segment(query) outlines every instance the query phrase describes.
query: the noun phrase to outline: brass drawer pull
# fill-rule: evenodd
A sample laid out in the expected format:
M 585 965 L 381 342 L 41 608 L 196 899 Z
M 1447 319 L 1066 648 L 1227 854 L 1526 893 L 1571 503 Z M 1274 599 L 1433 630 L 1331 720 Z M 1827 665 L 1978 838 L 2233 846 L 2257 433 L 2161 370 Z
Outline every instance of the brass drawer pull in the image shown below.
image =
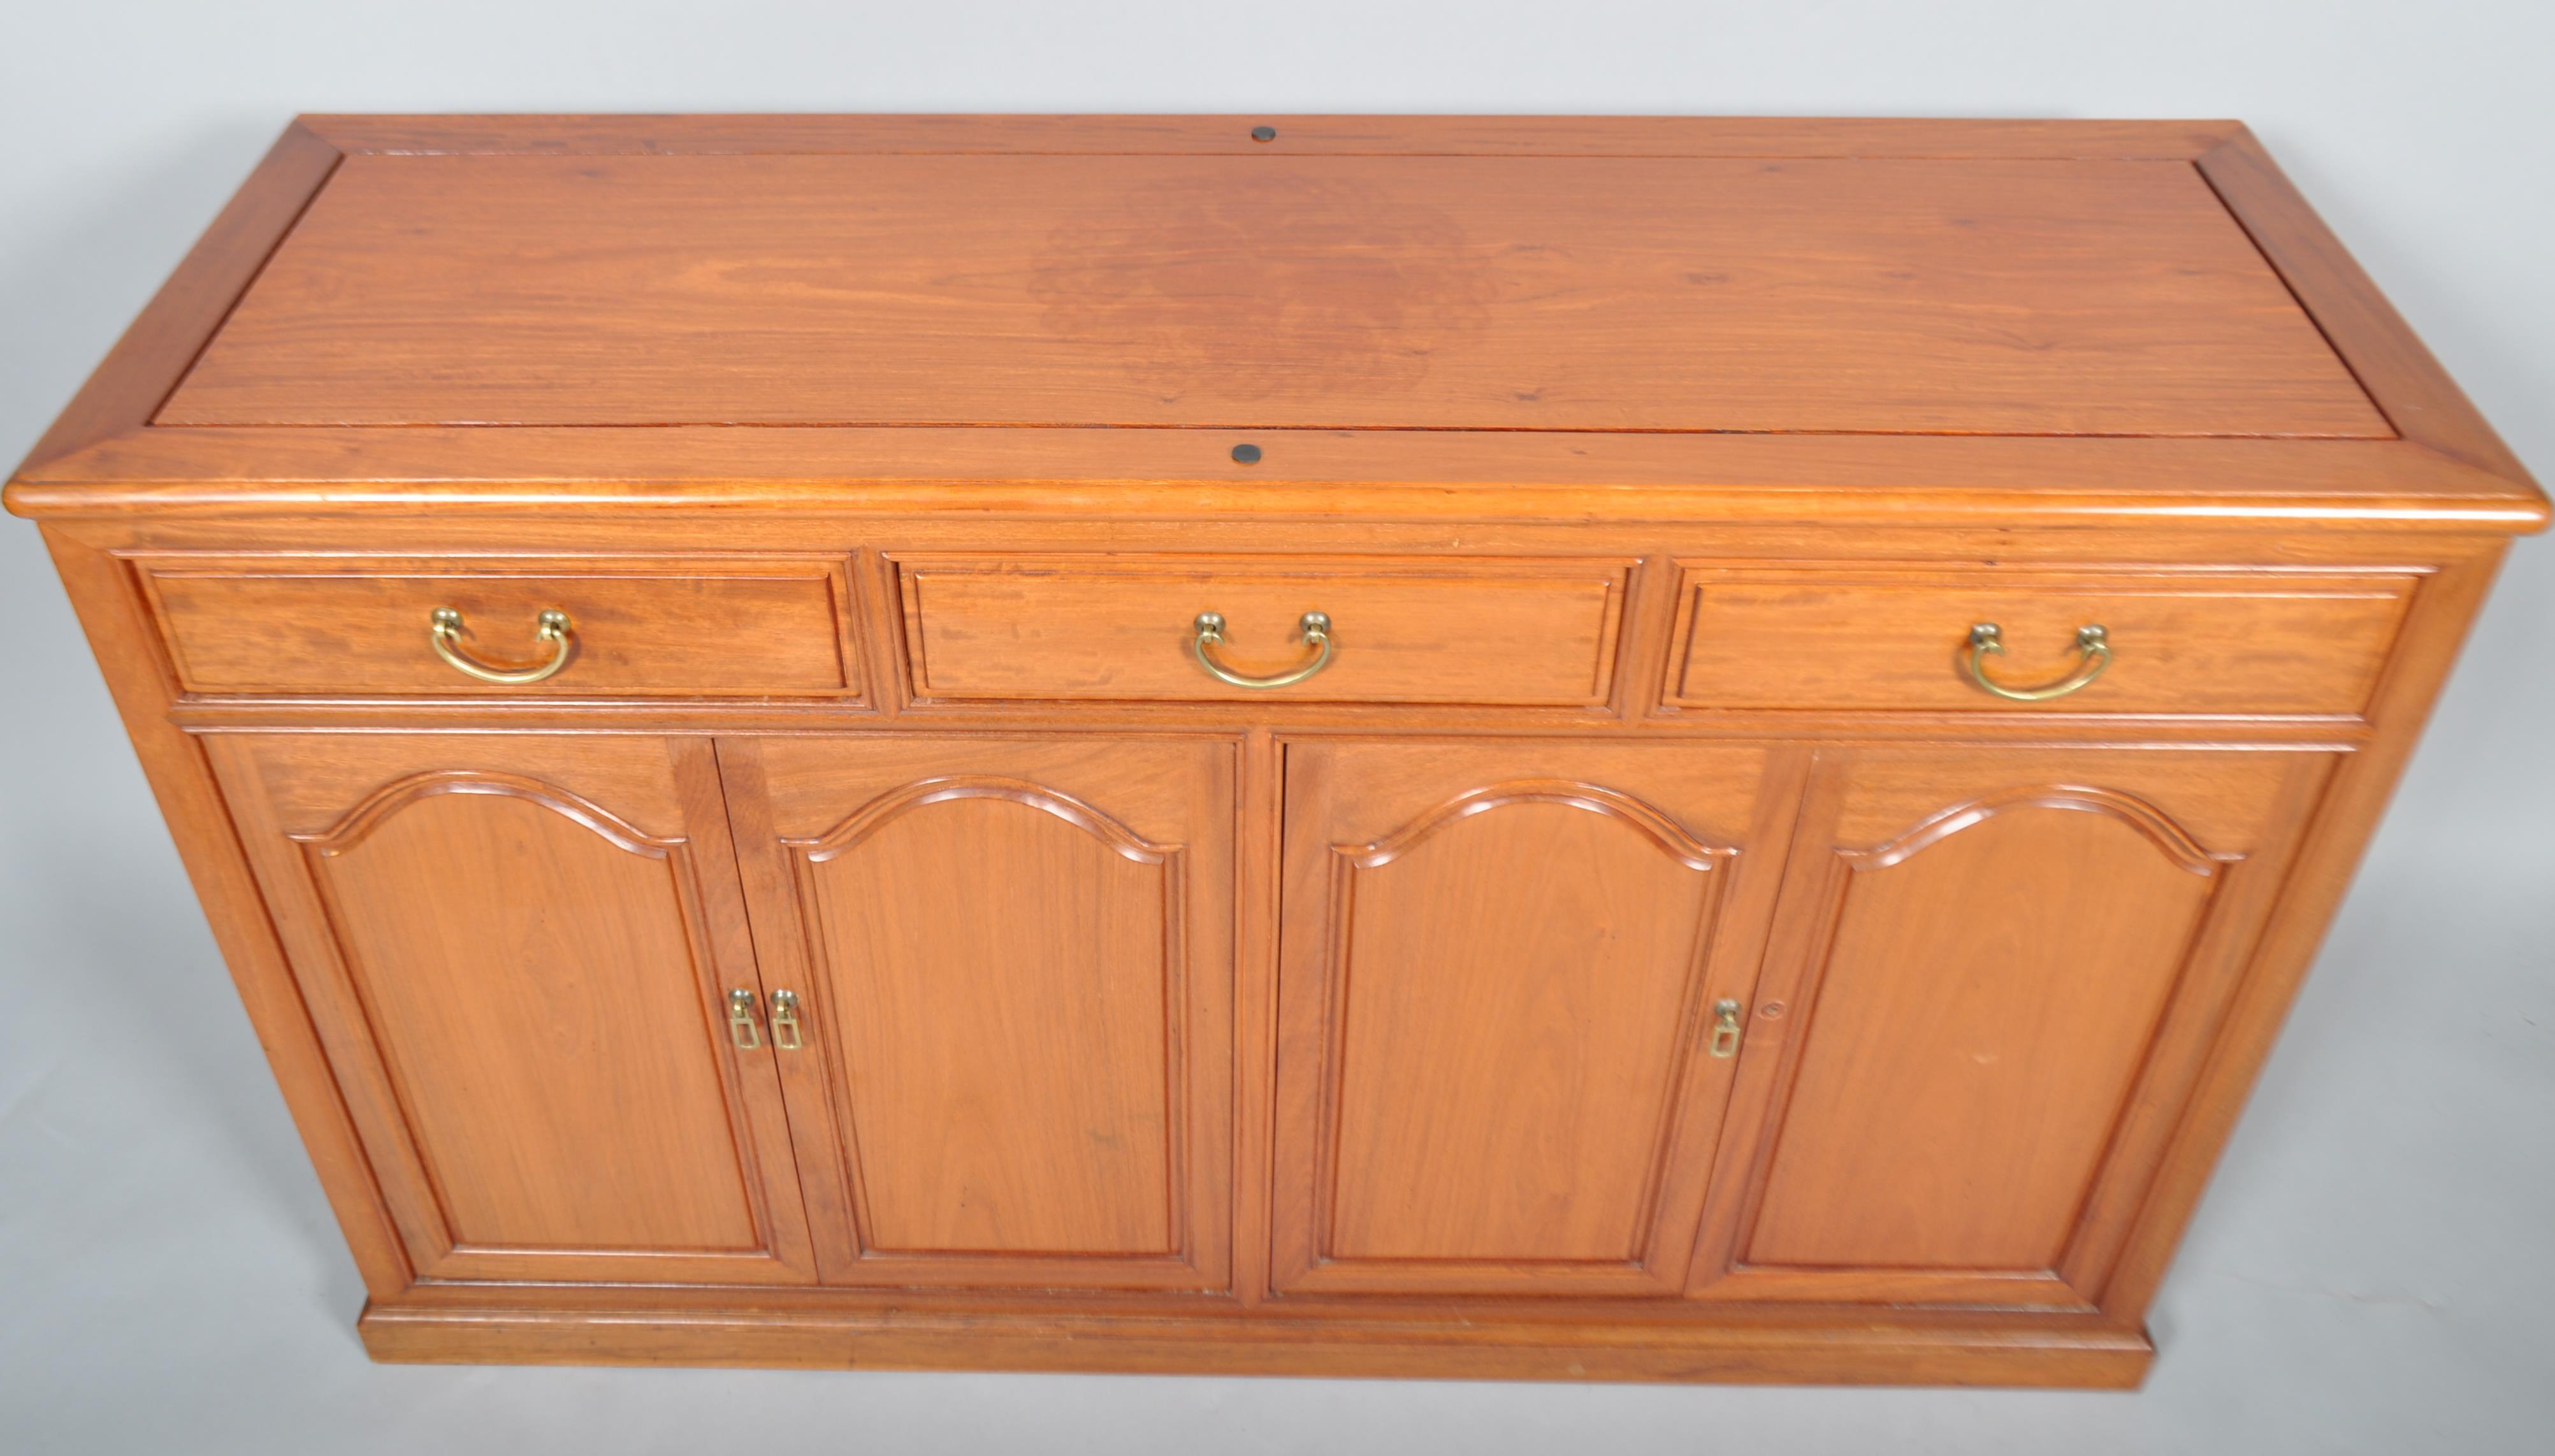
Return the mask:
M 438 607 L 430 614 L 430 643 L 441 660 L 469 676 L 491 683 L 519 685 L 542 681 L 558 672 L 566 664 L 571 653 L 571 623 L 566 613 L 556 609 L 544 609 L 537 618 L 536 640 L 550 647 L 551 654 L 549 662 L 527 669 L 505 669 L 490 667 L 468 658 L 456 645 L 463 628 L 462 614 L 455 608 Z
M 2090 623 L 2077 631 L 2074 647 L 2083 657 L 2077 669 L 2061 680 L 2036 687 L 2010 687 L 1991 680 L 1984 667 L 1984 657 L 2005 654 L 1999 625 L 1991 623 L 1974 624 L 1968 638 L 1967 671 L 1976 684 L 1991 694 L 2010 700 L 2030 702 L 2050 700 L 2073 693 L 2092 683 L 2105 669 L 2112 655 L 2105 626 Z
M 1296 667 L 1270 676 L 1256 677 L 1237 672 L 1215 661 L 1209 649 L 1223 643 L 1227 624 L 1220 612 L 1201 612 L 1193 622 L 1192 654 L 1203 669 L 1218 680 L 1247 689 L 1274 689 L 1303 681 L 1322 669 L 1332 660 L 1331 620 L 1319 610 L 1304 613 L 1297 628 L 1303 641 L 1314 650 L 1311 659 Z

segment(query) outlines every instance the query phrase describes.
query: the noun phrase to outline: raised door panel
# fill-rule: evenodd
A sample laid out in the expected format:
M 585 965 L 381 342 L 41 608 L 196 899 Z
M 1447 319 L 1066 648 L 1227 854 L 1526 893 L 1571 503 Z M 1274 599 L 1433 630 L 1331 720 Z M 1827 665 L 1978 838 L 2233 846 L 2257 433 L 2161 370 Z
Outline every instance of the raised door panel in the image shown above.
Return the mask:
M 1745 998 L 1774 882 L 1743 855 L 1791 804 L 1763 787 L 1782 768 L 1762 748 L 1553 745 L 1294 744 L 1288 748 L 1274 1274 L 1282 1291 L 1672 1294 L 1684 1274 L 1730 1064 L 1708 1050 L 1713 1003 Z
M 758 994 L 707 746 L 664 740 L 254 736 L 215 739 L 212 752 L 417 1272 L 423 1277 L 786 1282 L 812 1280 L 814 1271 L 771 1052 L 734 1047 L 723 1009 L 731 990 Z
M 814 1134 L 805 1158 L 834 1185 L 814 1194 L 829 1281 L 1098 1288 L 1220 1288 L 1228 1276 L 1232 749 L 1225 743 L 917 739 L 913 737 L 727 739 L 720 745 L 762 943 L 805 1004 L 805 1046 L 781 1054 L 794 1114 Z
M 1823 760 L 1795 853 L 1751 1043 L 1751 1102 L 1767 1109 L 1763 1137 L 1733 1143 L 1754 1156 L 1752 1175 L 1726 1179 L 1725 1224 L 1699 1261 L 1698 1291 L 1714 1295 L 2099 1305 L 2104 1280 L 2229 995 L 2294 831 L 2331 762 L 2319 753 L 2023 750 L 1835 752 Z

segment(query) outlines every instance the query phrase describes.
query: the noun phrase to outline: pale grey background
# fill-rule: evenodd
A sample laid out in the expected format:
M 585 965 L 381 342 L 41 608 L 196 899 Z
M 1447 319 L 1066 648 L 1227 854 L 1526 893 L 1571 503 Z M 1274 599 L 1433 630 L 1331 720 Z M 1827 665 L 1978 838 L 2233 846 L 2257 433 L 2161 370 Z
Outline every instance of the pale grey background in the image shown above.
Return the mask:
M 0 1450 L 31 1451 L 729 1451 L 742 1449 L 1236 1451 L 2545 1452 L 2555 1428 L 2555 789 L 2541 751 L 2555 714 L 2555 549 L 2521 545 L 2230 1153 L 2153 1318 L 2164 1353 L 2142 1395 L 1636 1388 L 1092 1378 L 410 1369 L 368 1365 L 349 1332 L 361 1291 L 32 527 L 0 525 Z M 1264 0 L 1262 4 L 507 0 L 378 6 L 358 0 L 4 1 L 0 54 L 0 457 L 22 454 L 295 110 L 1095 110 L 1835 113 L 2247 118 L 2533 468 L 2555 476 L 2555 8 L 2537 0 L 1972 0 L 1968 3 Z

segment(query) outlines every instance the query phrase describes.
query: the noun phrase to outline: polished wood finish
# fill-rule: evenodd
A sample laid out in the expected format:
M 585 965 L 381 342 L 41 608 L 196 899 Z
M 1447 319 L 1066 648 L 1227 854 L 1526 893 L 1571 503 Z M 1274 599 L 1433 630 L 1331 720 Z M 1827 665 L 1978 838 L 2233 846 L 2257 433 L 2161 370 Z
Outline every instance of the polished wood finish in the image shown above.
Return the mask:
M 1330 617 L 1336 658 L 1283 699 L 1577 706 L 1604 702 L 1610 686 L 1629 561 L 1365 558 L 1117 558 L 994 557 L 900 560 L 913 692 L 924 699 L 1252 699 L 1257 693 L 1201 673 L 1189 651 L 1196 616 L 1214 610 L 1229 623 L 1218 657 L 1240 673 L 1268 676 L 1306 661 L 1297 628 L 1306 611 Z
M 2505 546 L 2547 519 L 2545 498 L 2241 127 L 2234 124 L 1433 118 L 319 118 L 296 124 L 6 488 L 41 523 L 372 1297 L 359 1328 L 380 1359 L 2125 1386 L 2147 1368 L 2144 1310 Z M 577 653 L 548 682 L 483 686 L 434 659 L 424 614 L 446 604 L 492 664 L 525 665 L 534 612 L 569 611 Z M 1977 620 L 2004 628 L 2003 681 L 2058 676 L 2088 620 L 2112 631 L 2114 662 L 2080 694 L 2014 704 L 1968 682 L 1960 648 Z M 1225 613 L 1237 667 L 1287 667 L 1303 611 L 1334 617 L 1337 661 L 1266 693 L 1216 683 L 1187 655 L 1196 613 Z M 802 1039 L 769 1039 L 784 991 Z
M 1645 158 L 1292 157 L 1275 152 L 1206 163 L 1156 156 L 794 154 L 709 157 L 356 156 L 345 161 L 155 420 L 170 425 L 1028 425 L 2386 437 L 2391 431 L 2198 173 L 2183 162 Z M 2023 248 L 2029 269 L 1996 266 Z
M 1284 1290 L 1671 1294 L 1681 1285 L 1733 1062 L 1704 1053 L 1713 1003 L 1747 995 L 1771 903 L 1772 873 L 1737 865 L 1789 811 L 1781 762 L 1762 748 L 1556 744 L 1481 746 L 1424 743 L 1301 744 L 1288 749 L 1277 1126 L 1278 1287 Z
M 534 1305 L 375 1304 L 358 1321 L 366 1347 L 378 1360 L 434 1364 L 726 1366 L 865 1370 L 966 1370 L 1324 1376 L 1342 1378 L 1780 1383 L 2135 1388 L 2153 1355 L 2143 1336 L 2083 1318 L 2024 1318 L 1996 1310 L 1929 1319 L 1924 1311 L 1860 1310 L 1851 1320 L 1738 1320 L 1596 1324 L 1521 1310 L 1503 1320 L 1361 1319 L 1328 1314 L 1252 1321 L 1025 1311 L 991 1317 L 970 1311 L 743 1309 L 732 1297 L 713 1309 L 652 1302 L 616 1305 L 609 1313 Z
M 832 153 L 855 155 L 1040 153 L 1198 155 L 1325 155 L 1827 157 L 2165 160 L 2192 161 L 2245 136 L 2241 123 L 2221 120 L 1871 119 L 1715 117 L 1105 115 L 498 115 L 446 116 L 322 114 L 302 117 L 295 126 L 347 155 L 478 155 L 664 156 Z M 1263 142 L 1252 131 L 1274 121 L 1277 135 Z
M 1043 1287 L 1223 1287 L 1227 1280 L 1232 1062 L 1232 749 L 1189 742 L 795 737 L 720 744 L 766 974 L 805 996 L 810 1046 L 782 1055 L 796 1119 L 817 1134 L 809 1153 L 830 1282 Z
M 2113 659 L 2085 688 L 2028 708 L 2039 712 L 2357 715 L 2365 706 L 2418 577 L 2329 572 L 2108 571 L 2102 568 L 1874 571 L 1863 567 L 1763 569 L 1692 565 L 1685 572 L 1667 703 L 1680 708 L 1815 708 L 1860 711 L 2012 711 L 2018 705 L 1977 687 L 1965 664 L 1971 627 L 1986 622 L 2002 627 L 2006 651 L 1984 665 L 1993 681 L 2025 687 L 2066 679 L 2079 664 L 2073 646 L 2084 625 L 2106 628 Z
M 732 514 L 742 505 L 782 515 L 1006 515 L 1317 522 L 1333 519 L 1346 486 L 1394 522 L 1643 520 L 1691 525 L 1822 521 L 1975 528 L 2117 526 L 2173 531 L 2200 522 L 2267 522 L 2298 533 L 2376 525 L 2457 535 L 2536 530 L 2547 522 L 2547 503 L 2525 476 L 2471 466 L 2426 442 L 2217 438 L 1503 431 L 1252 431 L 1268 451 L 1254 467 L 1231 460 L 1231 431 L 771 426 L 356 428 L 147 425 L 137 418 L 129 431 L 59 456 L 31 457 L 7 488 L 13 509 L 44 516 L 177 518 L 348 507 L 511 521 L 568 506 L 623 509 L 651 518 Z
M 743 914 L 717 806 L 715 768 L 699 741 L 256 736 L 214 744 L 216 768 L 420 1275 L 431 1278 L 647 1278 L 682 1281 L 808 1280 L 814 1273 L 771 1053 L 737 1054 L 723 1028 L 728 991 L 756 988 L 754 965 L 735 933 Z
M 1754 1007 L 1759 1131 L 1743 1176 L 1727 1182 L 1697 1291 L 1707 1296 L 2097 1304 L 2123 1216 L 2153 1176 L 2158 1134 L 2179 1113 L 2203 1038 L 2219 1020 L 2307 807 L 2332 768 L 2330 756 L 2300 752 L 1867 749 L 1823 754 L 1788 863 L 1783 914 Z
M 168 637 L 170 657 L 184 687 L 198 693 L 506 693 L 516 695 L 658 694 L 839 694 L 860 689 L 858 656 L 847 642 L 849 590 L 840 561 L 656 559 L 619 563 L 523 561 L 385 563 L 261 559 L 210 562 L 179 556 L 137 563 Z M 458 610 L 465 624 L 459 650 L 490 667 L 513 669 L 547 660 L 532 631 L 543 610 L 564 610 L 573 624 L 568 666 L 539 683 L 508 687 L 474 679 L 441 661 L 428 646 L 427 624 L 439 606 Z

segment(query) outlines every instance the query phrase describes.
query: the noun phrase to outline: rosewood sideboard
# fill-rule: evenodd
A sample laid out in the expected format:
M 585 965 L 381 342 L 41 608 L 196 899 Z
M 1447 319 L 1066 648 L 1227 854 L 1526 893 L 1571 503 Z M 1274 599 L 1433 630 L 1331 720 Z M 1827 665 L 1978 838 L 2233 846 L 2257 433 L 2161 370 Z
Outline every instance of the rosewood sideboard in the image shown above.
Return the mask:
M 287 132 L 7 487 L 44 531 L 370 1293 L 359 1329 L 378 1359 L 2132 1386 L 2151 1360 L 2142 1314 L 2510 537 L 2547 521 L 2540 491 L 2244 129 L 2230 122 L 888 117 L 306 117 Z

